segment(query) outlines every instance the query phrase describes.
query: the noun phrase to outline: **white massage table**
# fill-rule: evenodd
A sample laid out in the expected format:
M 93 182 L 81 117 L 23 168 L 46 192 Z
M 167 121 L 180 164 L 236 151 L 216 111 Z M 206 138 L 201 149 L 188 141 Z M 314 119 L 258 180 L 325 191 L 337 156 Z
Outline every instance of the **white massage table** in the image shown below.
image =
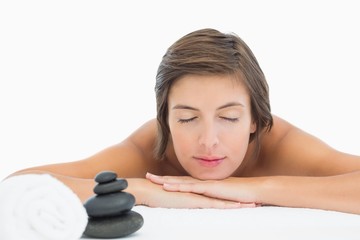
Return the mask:
M 124 238 L 127 239 L 154 239 L 158 240 L 181 239 L 198 239 L 202 240 L 215 239 L 221 240 L 230 239 L 289 239 L 293 240 L 297 239 L 301 240 L 310 239 L 339 240 L 360 239 L 360 215 L 342 213 L 333 211 L 329 211 L 309 209 L 276 207 L 263 207 L 229 210 L 207 209 L 175 209 L 153 208 L 141 206 L 136 206 L 132 209 L 141 214 L 144 219 L 144 224 L 140 230 Z

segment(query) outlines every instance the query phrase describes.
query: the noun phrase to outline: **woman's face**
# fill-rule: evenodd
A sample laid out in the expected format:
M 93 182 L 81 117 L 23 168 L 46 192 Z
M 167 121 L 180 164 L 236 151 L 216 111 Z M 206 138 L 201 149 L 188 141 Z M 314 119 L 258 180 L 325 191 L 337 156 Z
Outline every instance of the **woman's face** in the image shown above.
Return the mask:
M 242 162 L 247 151 L 250 134 L 256 131 L 256 126 L 253 122 L 251 116 L 250 99 L 246 89 L 242 83 L 233 76 L 223 75 L 210 75 L 206 76 L 202 75 L 186 75 L 174 83 L 170 90 L 168 101 L 169 117 L 169 124 L 171 136 L 175 152 L 179 162 L 182 166 L 192 177 L 200 179 L 223 179 L 232 175 L 238 168 Z

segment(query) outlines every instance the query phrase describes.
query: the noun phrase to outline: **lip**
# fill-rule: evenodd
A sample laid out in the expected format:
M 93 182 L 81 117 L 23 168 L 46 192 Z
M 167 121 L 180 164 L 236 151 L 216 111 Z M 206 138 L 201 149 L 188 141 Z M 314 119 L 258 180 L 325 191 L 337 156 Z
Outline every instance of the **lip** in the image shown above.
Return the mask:
M 222 157 L 208 156 L 197 156 L 192 158 L 196 159 L 200 165 L 206 167 L 215 167 L 222 163 L 223 161 L 226 157 Z

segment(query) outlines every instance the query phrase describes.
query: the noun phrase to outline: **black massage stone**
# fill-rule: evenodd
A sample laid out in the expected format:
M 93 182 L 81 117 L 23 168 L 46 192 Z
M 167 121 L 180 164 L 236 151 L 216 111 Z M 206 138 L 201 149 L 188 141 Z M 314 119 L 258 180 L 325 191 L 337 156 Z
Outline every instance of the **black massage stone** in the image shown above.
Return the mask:
M 118 175 L 114 172 L 108 171 L 104 171 L 99 173 L 95 176 L 95 182 L 100 183 L 105 183 L 110 182 L 116 180 L 117 176 Z
M 132 210 L 131 210 L 135 204 L 136 200 L 132 194 L 123 191 L 128 187 L 128 183 L 126 179 L 117 178 L 117 174 L 114 172 L 108 171 L 104 171 L 97 174 L 95 178 L 96 185 L 93 190 L 95 195 L 89 198 L 84 204 L 84 206 L 89 217 L 87 226 L 83 234 L 88 237 L 95 238 L 118 238 L 126 236 L 135 232 L 143 226 L 144 220 L 140 214 Z
M 89 218 L 87 226 L 85 230 L 84 235 L 91 237 L 98 238 L 118 238 L 126 236 L 135 232 L 143 226 L 144 222 L 143 217 L 139 213 L 132 211 L 123 214 L 119 216 L 114 217 L 100 218 Z
M 93 191 L 97 194 L 99 195 L 113 193 L 121 191 L 127 188 L 128 187 L 128 183 L 126 179 L 118 179 L 113 181 L 105 183 L 99 183 L 94 187 Z
M 97 217 L 116 216 L 128 211 L 131 210 L 135 203 L 135 198 L 133 195 L 126 192 L 119 192 L 117 193 L 112 193 L 110 194 L 93 196 L 86 201 L 84 205 L 86 209 L 87 213 L 90 217 Z

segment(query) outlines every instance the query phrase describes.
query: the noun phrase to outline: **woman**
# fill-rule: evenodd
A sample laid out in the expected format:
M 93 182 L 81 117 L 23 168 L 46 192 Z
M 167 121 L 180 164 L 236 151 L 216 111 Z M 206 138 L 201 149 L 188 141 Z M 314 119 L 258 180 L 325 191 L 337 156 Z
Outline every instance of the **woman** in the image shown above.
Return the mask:
M 158 70 L 156 82 L 157 118 L 146 123 L 122 142 L 106 149 L 86 159 L 78 161 L 30 168 L 14 173 L 14 175 L 28 173 L 49 173 L 64 182 L 84 201 L 93 194 L 94 176 L 101 171 L 108 170 L 116 172 L 119 177 L 126 178 L 129 184 L 127 191 L 132 193 L 136 198 L 136 203 L 154 207 L 189 208 L 232 208 L 271 205 L 325 209 L 360 214 L 360 157 L 336 151 L 315 137 L 310 135 L 271 113 L 267 83 L 263 73 L 256 59 L 246 44 L 236 34 L 225 34 L 213 29 L 203 29 L 191 33 L 181 38 L 169 48 L 163 58 Z

